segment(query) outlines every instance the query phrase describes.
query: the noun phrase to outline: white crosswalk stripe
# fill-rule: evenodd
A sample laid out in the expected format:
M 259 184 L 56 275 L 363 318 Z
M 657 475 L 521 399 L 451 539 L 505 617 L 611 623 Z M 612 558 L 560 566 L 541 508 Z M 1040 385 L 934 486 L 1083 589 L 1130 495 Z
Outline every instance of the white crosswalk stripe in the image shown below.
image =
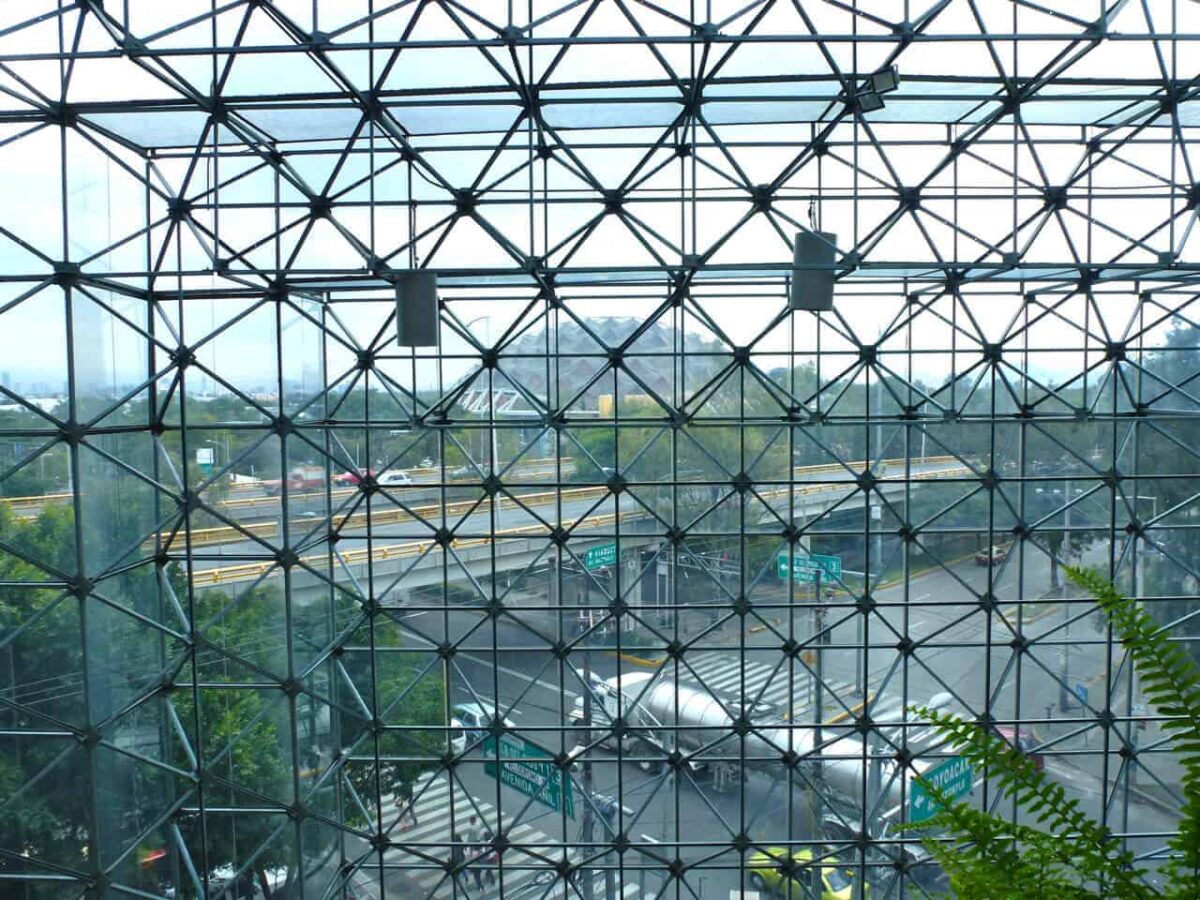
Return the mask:
M 747 701 L 758 700 L 771 704 L 782 714 L 788 714 L 794 720 L 812 706 L 812 676 L 799 666 L 790 679 L 786 665 L 777 667 L 750 659 L 743 664 L 738 654 L 713 651 L 688 656 L 688 667 L 680 667 L 680 681 L 701 687 L 720 696 L 742 697 Z M 827 679 L 826 686 L 849 706 L 858 701 L 852 684 L 843 680 Z M 831 711 L 839 707 L 827 690 L 824 701 Z M 670 678 L 674 673 L 664 673 Z
M 447 776 L 441 774 L 423 777 L 415 784 L 413 793 L 417 824 L 401 830 L 399 825 L 390 829 L 391 841 L 408 846 L 390 848 L 384 852 L 384 863 L 389 870 L 403 872 L 408 866 L 407 880 L 412 889 L 398 896 L 435 900 L 497 900 L 501 895 L 500 879 L 489 881 L 485 873 L 482 891 L 476 889 L 474 875 L 468 871 L 460 876 L 456 891 L 449 877 L 440 869 L 430 867 L 430 857 L 436 860 L 448 860 L 453 828 L 465 840 L 469 840 L 470 819 L 472 815 L 493 831 L 497 831 L 496 810 L 493 804 L 469 795 L 457 783 L 452 791 Z M 547 870 L 538 857 L 561 857 L 560 842 L 527 824 L 513 824 L 512 816 L 505 812 L 500 823 L 510 841 L 521 846 L 508 849 L 504 855 L 503 894 L 505 898 L 536 900 L 558 900 L 579 896 L 575 888 L 565 892 L 561 881 L 543 881 Z M 639 897 L 636 885 L 627 883 L 618 893 L 623 900 Z M 596 873 L 594 896 L 604 897 L 604 873 Z M 388 801 L 390 825 L 399 813 L 394 801 Z M 361 873 L 370 877 L 370 865 Z M 474 856 L 469 850 L 468 861 Z

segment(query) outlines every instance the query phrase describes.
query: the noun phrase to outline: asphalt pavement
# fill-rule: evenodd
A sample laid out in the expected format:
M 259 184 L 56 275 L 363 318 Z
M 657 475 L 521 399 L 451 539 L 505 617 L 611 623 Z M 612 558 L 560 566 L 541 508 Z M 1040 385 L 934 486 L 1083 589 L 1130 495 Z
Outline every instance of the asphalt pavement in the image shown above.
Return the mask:
M 1047 770 L 1081 801 L 1084 811 L 1107 820 L 1115 832 L 1169 832 L 1176 822 L 1167 801 L 1133 784 L 1126 803 L 1125 781 L 1116 781 L 1114 734 L 1107 755 L 1093 709 L 1074 698 L 1066 713 L 1058 710 L 1063 684 L 1089 686 L 1091 707 L 1100 707 L 1109 664 L 1102 639 L 1080 603 L 1061 602 L 1050 589 L 1048 565 L 1041 586 L 1033 566 L 1027 566 L 1024 584 L 1017 583 L 1014 565 L 990 572 L 998 607 L 989 614 L 974 597 L 988 587 L 989 571 L 968 559 L 874 590 L 876 604 L 866 628 L 865 681 L 854 614 L 826 611 L 831 640 L 821 651 L 821 719 L 845 722 L 857 715 L 865 698 L 879 697 L 872 709 L 898 713 L 902 686 L 914 703 L 947 692 L 958 709 L 979 709 L 988 697 L 996 719 L 1045 720 L 1047 704 L 1053 720 L 1030 725 L 1029 748 L 1045 754 Z M 665 773 L 648 773 L 602 749 L 590 753 L 593 792 L 625 799 L 610 827 L 630 840 L 618 889 L 664 879 L 668 862 L 678 857 L 689 866 L 686 876 L 694 891 L 702 877 L 713 892 L 740 886 L 735 836 L 745 832 L 753 841 L 816 840 L 818 835 L 804 783 L 782 784 L 756 772 L 719 793 L 705 775 L 674 778 Z M 547 654 L 547 637 L 570 634 L 570 613 L 542 612 L 542 628 L 527 627 L 539 614 L 525 612 L 519 621 L 485 619 L 479 611 L 463 609 L 448 615 L 415 613 L 407 623 L 434 642 L 470 635 L 455 662 L 454 701 L 497 700 L 520 734 L 551 752 L 568 751 L 577 737 L 560 726 L 582 686 L 583 653 L 571 654 L 573 668 Z M 697 636 L 679 677 L 729 698 L 768 703 L 779 717 L 801 724 L 817 721 L 817 699 L 809 672 L 801 665 L 790 675 L 778 666 L 780 641 L 790 635 L 814 648 L 812 606 L 800 606 L 766 621 L 769 627 L 745 629 L 746 653 L 738 649 L 738 625 L 705 632 L 707 620 L 680 618 L 680 637 Z M 581 839 L 582 813 L 568 819 L 495 782 L 478 759 L 462 765 L 459 778 L 468 790 L 503 810 L 521 810 L 514 822 L 577 845 Z M 587 655 L 590 668 L 601 677 L 644 666 L 598 646 Z M 896 646 L 907 634 L 918 650 L 906 660 Z M 1031 643 L 1024 654 L 1009 646 L 1009 638 L 1019 633 Z M 595 859 L 597 871 L 618 865 L 615 852 Z M 989 631 L 994 648 L 989 658 L 978 649 Z M 1131 849 L 1149 853 L 1153 839 L 1139 839 Z M 609 826 L 597 817 L 592 827 L 598 840 Z

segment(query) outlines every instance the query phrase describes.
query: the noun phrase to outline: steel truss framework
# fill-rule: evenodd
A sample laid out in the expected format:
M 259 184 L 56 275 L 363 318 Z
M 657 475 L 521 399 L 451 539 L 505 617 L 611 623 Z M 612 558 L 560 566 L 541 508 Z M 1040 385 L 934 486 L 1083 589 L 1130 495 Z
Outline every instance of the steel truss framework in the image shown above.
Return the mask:
M 912 838 L 894 832 L 911 802 L 905 770 L 946 756 L 905 709 L 939 692 L 1029 748 L 1147 860 L 1173 829 L 1179 769 L 1120 652 L 1086 600 L 1059 585 L 1058 562 L 1097 563 L 1186 640 L 1196 605 L 1197 249 L 1200 7 L 1186 2 L 760 0 L 702 3 L 584 0 L 522 3 L 30 0 L 0 7 L 0 416 L 0 737 L 0 874 L 14 897 L 214 895 L 244 876 L 306 896 L 476 896 L 469 868 L 498 869 L 504 896 L 633 894 L 690 897 L 752 880 L 754 852 L 784 846 L 834 855 L 879 895 L 926 892 Z M 590 733 L 569 721 L 590 674 L 623 671 L 715 694 L 726 717 L 699 734 L 684 721 L 592 717 Z M 574 819 L 501 788 L 484 768 L 507 744 L 473 733 L 460 753 L 447 720 L 462 700 L 496 706 L 490 729 L 542 747 L 575 795 Z M 832 313 L 789 312 L 787 286 L 794 233 L 811 228 L 837 234 L 838 304 Z M 400 269 L 438 271 L 443 337 L 437 351 L 396 346 L 392 282 Z M 840 556 L 817 582 L 787 578 L 788 558 Z M 493 826 L 495 854 L 464 844 L 471 814 Z M 897 65 L 901 87 L 882 97 L 869 93 L 871 74 Z M 420 823 L 406 829 L 394 798 L 412 788 Z M 978 802 L 1005 808 L 984 782 Z

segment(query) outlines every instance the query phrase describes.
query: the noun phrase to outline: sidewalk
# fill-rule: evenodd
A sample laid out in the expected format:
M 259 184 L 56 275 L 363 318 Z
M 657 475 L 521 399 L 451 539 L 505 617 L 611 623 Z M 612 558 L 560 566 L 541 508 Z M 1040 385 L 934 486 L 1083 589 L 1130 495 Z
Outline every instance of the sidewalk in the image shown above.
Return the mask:
M 561 857 L 561 841 L 527 824 L 515 824 L 507 812 L 500 818 L 504 834 L 514 846 L 505 851 L 490 883 L 485 872 L 482 890 L 476 889 L 474 876 L 469 869 L 460 874 L 456 883 L 438 863 L 448 861 L 453 828 L 465 841 L 472 814 L 495 833 L 499 833 L 495 806 L 468 793 L 457 783 L 452 791 L 446 774 L 424 776 L 414 786 L 417 825 L 402 830 L 395 823 L 399 814 L 393 797 L 384 798 L 388 814 L 385 819 L 390 846 L 383 853 L 386 897 L 419 900 L 494 900 L 525 897 L 538 900 L 553 900 L 578 895 L 574 887 L 567 896 L 562 882 L 547 880 L 549 869 L 543 859 Z M 354 878 L 355 891 L 377 900 L 385 895 L 379 883 L 380 871 L 376 858 L 372 856 Z M 620 900 L 635 900 L 639 895 L 636 885 L 628 884 L 619 894 Z M 594 896 L 604 898 L 604 874 L 596 874 Z M 465 857 L 469 865 L 473 857 L 469 850 Z

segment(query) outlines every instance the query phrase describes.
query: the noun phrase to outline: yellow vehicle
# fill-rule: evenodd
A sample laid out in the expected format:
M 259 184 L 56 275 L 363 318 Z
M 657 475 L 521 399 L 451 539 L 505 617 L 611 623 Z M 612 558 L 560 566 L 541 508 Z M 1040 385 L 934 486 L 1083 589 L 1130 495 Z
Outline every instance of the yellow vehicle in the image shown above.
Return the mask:
M 748 864 L 750 885 L 759 891 L 770 891 L 793 900 L 804 900 L 812 896 L 811 864 L 812 852 L 808 847 L 794 850 L 778 847 L 772 847 L 749 856 Z M 822 866 L 822 889 L 821 900 L 850 900 L 853 896 L 853 873 L 851 869 L 835 864 L 827 864 Z M 781 870 L 789 853 L 795 865 L 789 880 Z M 864 887 L 863 896 L 868 895 Z

